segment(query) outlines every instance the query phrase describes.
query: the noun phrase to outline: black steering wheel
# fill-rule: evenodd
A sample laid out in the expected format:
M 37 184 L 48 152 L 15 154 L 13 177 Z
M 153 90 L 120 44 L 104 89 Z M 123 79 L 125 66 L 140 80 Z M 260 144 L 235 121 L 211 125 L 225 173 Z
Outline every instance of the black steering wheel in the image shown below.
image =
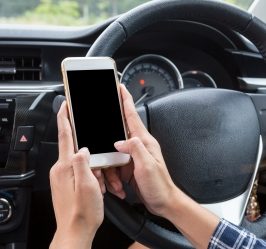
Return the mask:
M 190 89 L 176 92 L 146 103 L 141 116 L 147 119 L 149 132 L 159 141 L 169 172 L 175 184 L 197 201 L 208 206 L 215 204 L 224 205 L 232 200 L 231 205 L 236 205 L 235 201 L 241 199 L 241 210 L 232 219 L 246 227 L 261 237 L 266 238 L 266 220 L 264 216 L 256 223 L 250 223 L 242 220 L 247 201 L 256 172 L 261 153 L 261 145 L 260 128 L 257 113 L 251 98 L 246 94 L 235 91 L 220 89 Z M 98 38 L 88 52 L 87 56 L 112 56 L 132 35 L 154 23 L 169 20 L 183 20 L 194 21 L 210 25 L 215 23 L 238 32 L 255 44 L 266 61 L 266 26 L 260 20 L 245 11 L 221 2 L 205 0 L 158 0 L 146 3 L 124 14 L 114 21 Z M 138 212 L 130 205 L 126 201 L 122 201 L 108 193 L 105 197 L 105 211 L 107 216 L 124 232 L 133 239 L 153 248 L 191 248 L 190 243 L 177 231 L 169 230 L 160 225 L 155 224 L 146 216 Z M 233 206 L 230 209 L 240 208 Z

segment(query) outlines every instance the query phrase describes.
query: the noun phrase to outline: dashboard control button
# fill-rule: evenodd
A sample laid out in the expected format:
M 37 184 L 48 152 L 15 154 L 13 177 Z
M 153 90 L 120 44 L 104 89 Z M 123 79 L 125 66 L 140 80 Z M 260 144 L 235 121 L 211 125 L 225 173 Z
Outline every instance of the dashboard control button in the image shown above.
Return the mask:
M 11 218 L 12 214 L 12 207 L 10 203 L 7 199 L 3 198 L 0 198 L 0 224 L 5 222 L 9 220 Z
M 0 110 L 7 110 L 9 107 L 9 103 L 0 103 Z
M 0 122 L 3 124 L 9 124 L 10 120 L 11 119 L 7 116 L 3 116 L 5 117 L 1 117 Z
M 33 143 L 34 135 L 34 126 L 18 126 L 17 128 L 17 132 L 16 137 L 14 150 L 22 151 L 26 151 L 31 149 Z

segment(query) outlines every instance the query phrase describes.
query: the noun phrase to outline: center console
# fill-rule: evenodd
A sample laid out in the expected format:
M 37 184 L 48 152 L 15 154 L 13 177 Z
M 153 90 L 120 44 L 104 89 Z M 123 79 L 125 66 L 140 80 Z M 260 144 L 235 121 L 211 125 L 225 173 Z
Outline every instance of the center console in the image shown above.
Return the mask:
M 55 115 L 52 110 L 52 103 L 57 93 L 58 88 L 54 87 L 29 88 L 3 89 L 0 88 L 0 249 L 24 249 L 29 248 L 27 244 L 29 233 L 28 234 L 29 217 L 32 194 L 35 188 L 44 188 L 49 186 L 49 170 L 56 159 L 57 151 L 57 141 Z

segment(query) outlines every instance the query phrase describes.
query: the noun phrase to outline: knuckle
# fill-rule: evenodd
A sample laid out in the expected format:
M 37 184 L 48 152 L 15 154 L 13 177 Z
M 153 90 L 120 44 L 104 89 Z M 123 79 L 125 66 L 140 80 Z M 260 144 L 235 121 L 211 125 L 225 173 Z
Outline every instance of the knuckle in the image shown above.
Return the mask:
M 52 179 L 57 178 L 59 174 L 60 175 L 62 171 L 62 166 L 61 161 L 60 163 L 59 161 L 55 163 L 50 170 L 49 175 L 51 180 Z
M 157 167 L 156 163 L 152 161 L 148 161 L 147 159 L 147 162 L 146 162 L 144 170 L 145 174 L 149 176 L 149 175 L 153 175 L 155 170 Z
M 136 137 L 134 137 L 130 139 L 129 142 L 129 150 L 130 154 L 134 154 L 134 152 L 138 151 L 139 148 L 142 142 L 141 142 L 140 138 Z
M 157 147 L 160 147 L 159 143 L 151 134 L 150 136 L 151 144 L 152 144 Z
M 143 138 L 143 142 L 145 146 L 145 147 L 154 148 L 160 148 L 160 145 L 158 141 L 150 134 L 149 134 Z
M 66 169 L 69 164 L 68 162 L 64 162 L 60 160 L 58 160 L 52 167 L 50 171 L 57 173 L 59 173 L 63 171 L 64 171 L 65 167 Z
M 140 138 L 137 137 L 133 137 L 129 140 L 130 146 L 134 147 L 138 146 L 141 142 Z
M 72 163 L 75 164 L 79 164 L 88 163 L 88 157 L 84 154 L 86 153 L 77 152 L 79 153 L 77 153 L 73 156 Z
M 49 174 L 49 178 L 52 179 L 54 179 L 56 174 L 55 170 L 56 172 L 55 167 L 54 165 L 50 170 Z

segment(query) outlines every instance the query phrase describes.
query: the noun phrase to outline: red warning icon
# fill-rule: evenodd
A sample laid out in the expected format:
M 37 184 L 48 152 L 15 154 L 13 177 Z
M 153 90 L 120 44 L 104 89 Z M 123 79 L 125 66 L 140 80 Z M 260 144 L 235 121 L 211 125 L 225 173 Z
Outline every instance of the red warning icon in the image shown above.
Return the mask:
M 20 142 L 28 142 L 28 140 L 25 135 L 22 135 L 20 139 Z

